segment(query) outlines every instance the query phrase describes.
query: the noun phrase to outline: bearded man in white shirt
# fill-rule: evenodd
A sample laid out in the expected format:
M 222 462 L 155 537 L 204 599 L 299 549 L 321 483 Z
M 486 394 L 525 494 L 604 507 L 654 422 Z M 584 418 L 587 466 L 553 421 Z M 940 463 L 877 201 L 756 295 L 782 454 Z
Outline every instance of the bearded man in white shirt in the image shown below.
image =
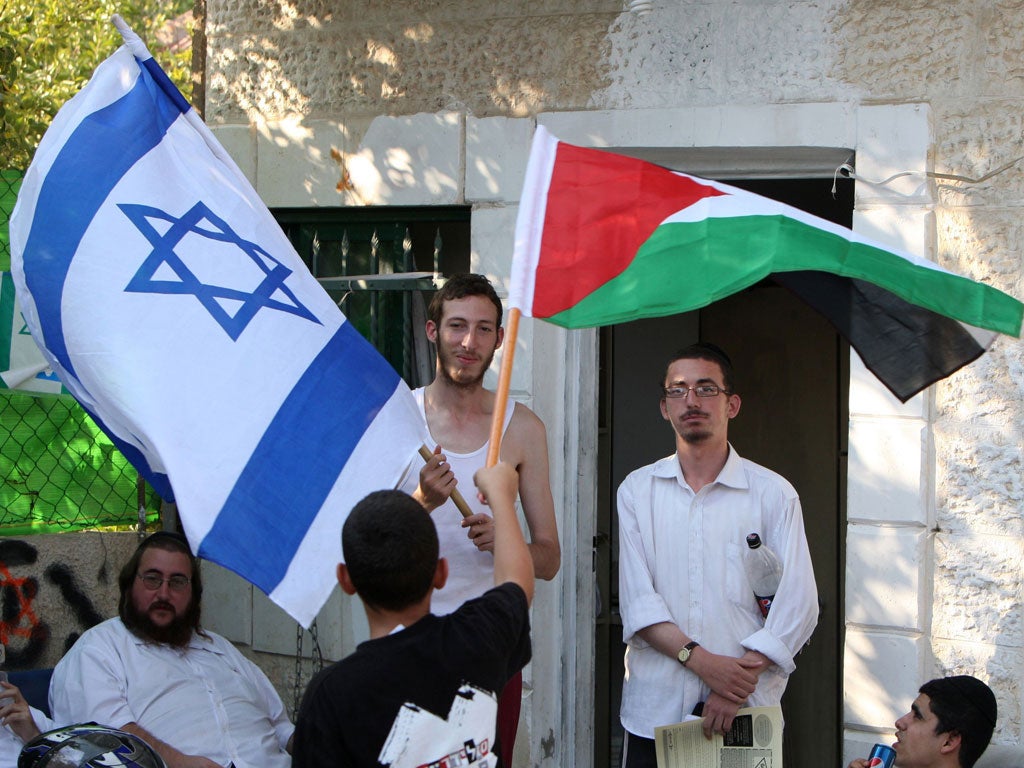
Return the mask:
M 200 627 L 202 585 L 199 568 L 184 536 L 170 532 L 156 532 L 144 540 L 119 575 L 119 615 L 86 631 L 56 666 L 50 683 L 50 707 L 57 723 L 96 722 L 138 735 L 159 753 L 170 768 L 214 768 L 232 765 L 236 768 L 290 768 L 290 742 L 294 728 L 276 691 L 261 670 L 224 638 Z
M 699 343 L 678 351 L 666 366 L 660 410 L 675 432 L 676 453 L 628 475 L 618 490 L 620 607 L 627 650 L 620 718 L 626 733 L 623 765 L 628 768 L 655 766 L 654 727 L 680 722 L 694 711 L 703 712 L 705 736 L 728 731 L 739 707 L 779 704 L 798 651 L 806 643 L 818 619 L 817 595 L 798 495 L 780 475 L 740 457 L 727 441 L 728 423 L 739 414 L 741 401 L 734 389 L 732 364 L 727 354 L 713 344 Z M 767 619 L 763 618 L 745 574 L 742 558 L 747 534 L 754 533 L 783 560 L 783 576 Z

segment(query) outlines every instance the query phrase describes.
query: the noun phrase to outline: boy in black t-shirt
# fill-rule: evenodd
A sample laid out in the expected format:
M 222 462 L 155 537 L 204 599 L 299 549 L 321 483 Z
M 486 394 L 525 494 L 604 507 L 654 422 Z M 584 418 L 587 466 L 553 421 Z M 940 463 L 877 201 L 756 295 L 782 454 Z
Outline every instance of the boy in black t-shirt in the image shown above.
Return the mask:
M 367 614 L 371 639 L 359 645 L 353 654 L 321 672 L 308 686 L 298 715 L 293 750 L 293 768 L 325 768 L 331 766 L 405 767 L 451 765 L 491 768 L 500 765 L 501 746 L 494 743 L 497 696 L 508 679 L 530 660 L 528 608 L 534 589 L 533 563 L 514 510 L 518 478 L 512 466 L 501 464 L 477 472 L 474 478 L 483 500 L 490 505 L 494 520 L 494 578 L 496 587 L 444 618 L 430 614 L 431 593 L 445 585 L 448 563 L 439 557 L 436 531 L 429 515 L 410 496 L 398 491 L 380 491 L 369 495 L 352 510 L 342 529 L 344 563 L 338 565 L 338 580 L 344 592 L 360 596 Z

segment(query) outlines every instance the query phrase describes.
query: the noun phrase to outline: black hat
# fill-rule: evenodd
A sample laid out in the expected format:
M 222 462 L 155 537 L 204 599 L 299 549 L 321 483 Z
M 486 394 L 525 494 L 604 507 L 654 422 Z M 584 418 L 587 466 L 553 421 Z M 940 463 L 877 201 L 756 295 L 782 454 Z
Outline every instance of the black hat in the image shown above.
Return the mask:
M 983 716 L 986 722 L 995 727 L 997 715 L 997 704 L 994 694 L 987 684 L 972 676 L 966 675 L 960 675 L 944 678 L 948 683 Z

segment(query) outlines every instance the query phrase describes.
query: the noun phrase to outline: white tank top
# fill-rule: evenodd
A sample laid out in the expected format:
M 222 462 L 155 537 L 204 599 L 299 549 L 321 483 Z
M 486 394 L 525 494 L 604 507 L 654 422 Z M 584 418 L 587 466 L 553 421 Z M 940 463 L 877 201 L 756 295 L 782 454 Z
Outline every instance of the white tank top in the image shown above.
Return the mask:
M 433 592 L 431 612 L 438 616 L 453 612 L 467 600 L 481 595 L 493 586 L 493 555 L 489 552 L 482 552 L 469 540 L 466 529 L 461 527 L 463 516 L 450 499 L 431 513 L 438 534 L 441 557 L 448 559 L 449 577 L 444 589 Z M 473 480 L 474 473 L 485 465 L 489 442 L 489 438 L 479 449 L 462 455 L 441 447 L 458 482 L 458 488 L 473 513 L 491 514 L 489 508 L 479 502 Z M 410 472 L 400 489 L 411 494 L 418 486 L 418 466 L 415 472 Z M 510 397 L 507 402 L 502 434 L 506 433 L 514 411 L 515 403 Z M 412 393 L 425 423 L 424 388 L 418 388 Z M 437 444 L 433 440 L 428 446 L 432 451 Z

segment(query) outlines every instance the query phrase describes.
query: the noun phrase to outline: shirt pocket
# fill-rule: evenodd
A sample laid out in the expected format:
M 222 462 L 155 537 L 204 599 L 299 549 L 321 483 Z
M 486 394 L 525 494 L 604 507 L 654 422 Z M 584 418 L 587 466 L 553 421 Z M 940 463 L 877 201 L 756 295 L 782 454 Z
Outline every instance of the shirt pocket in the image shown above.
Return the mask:
M 757 609 L 755 598 L 745 571 L 743 556 L 745 547 L 729 541 L 726 545 L 725 580 L 725 596 L 732 603 L 752 615 Z

